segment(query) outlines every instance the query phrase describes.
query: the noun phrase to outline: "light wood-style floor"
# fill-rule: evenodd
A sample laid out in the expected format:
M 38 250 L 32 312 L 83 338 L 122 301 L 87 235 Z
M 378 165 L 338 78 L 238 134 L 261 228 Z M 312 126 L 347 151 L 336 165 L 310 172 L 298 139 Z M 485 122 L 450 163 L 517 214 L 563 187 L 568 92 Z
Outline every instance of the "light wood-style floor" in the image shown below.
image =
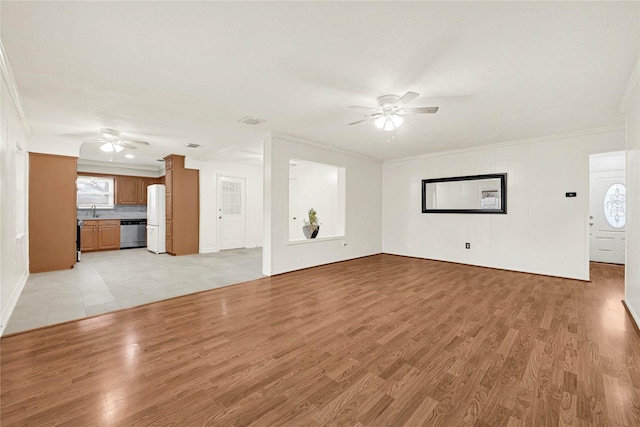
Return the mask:
M 387 255 L 377 255 L 218 289 L 4 338 L 1 343 L 1 423 L 4 427 L 16 425 L 126 426 L 149 425 L 252 425 L 479 426 L 640 425 L 640 339 L 620 302 L 623 295 L 623 268 L 593 263 L 592 283 Z

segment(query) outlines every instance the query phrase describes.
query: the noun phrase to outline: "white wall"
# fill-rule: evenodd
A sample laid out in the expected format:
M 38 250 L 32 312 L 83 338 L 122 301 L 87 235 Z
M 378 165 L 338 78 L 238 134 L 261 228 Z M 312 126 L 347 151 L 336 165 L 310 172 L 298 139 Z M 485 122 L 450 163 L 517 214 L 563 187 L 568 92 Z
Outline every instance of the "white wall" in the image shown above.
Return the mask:
M 382 166 L 380 162 L 320 147 L 307 142 L 279 135 L 273 135 L 265 141 L 264 173 L 265 185 L 265 230 L 263 254 L 263 273 L 269 275 L 380 253 L 381 249 L 382 227 L 381 209 L 382 197 Z M 346 198 L 345 238 L 312 239 L 299 242 L 289 242 L 288 200 L 289 158 L 299 159 L 345 167 Z
M 2 83 L 0 123 L 0 234 L 0 336 L 3 331 L 15 306 L 28 277 L 28 239 L 27 196 L 17 197 L 17 190 L 23 191 L 27 190 L 28 162 L 27 143 L 23 124 L 15 106 L 15 100 L 6 89 L 5 74 L 2 72 Z M 22 230 L 18 230 L 18 212 L 20 208 L 25 226 Z M 23 162 L 23 177 L 17 177 L 16 171 L 19 161 Z M 18 154 L 16 150 L 16 143 L 23 148 L 23 154 Z M 17 206 L 18 199 L 22 206 Z
M 626 137 L 627 161 L 627 190 L 626 194 L 627 200 L 626 245 L 625 290 L 625 302 L 633 316 L 638 326 L 640 326 L 640 88 L 636 79 L 633 95 L 627 109 Z
M 263 234 L 263 167 L 216 161 L 197 161 L 187 158 L 185 161 L 186 167 L 200 170 L 199 180 L 200 192 L 200 253 L 218 252 L 217 213 L 217 179 L 218 175 L 233 177 L 245 178 L 246 182 L 246 247 L 261 247 Z
M 383 251 L 388 253 L 587 280 L 589 276 L 588 253 L 588 222 L 589 154 L 622 149 L 624 145 L 624 129 L 609 129 L 494 146 L 403 160 L 385 162 L 383 169 Z M 421 179 L 507 172 L 507 214 L 421 214 Z M 565 192 L 577 192 L 577 198 L 565 198 Z M 471 243 L 471 249 L 465 249 L 465 242 Z

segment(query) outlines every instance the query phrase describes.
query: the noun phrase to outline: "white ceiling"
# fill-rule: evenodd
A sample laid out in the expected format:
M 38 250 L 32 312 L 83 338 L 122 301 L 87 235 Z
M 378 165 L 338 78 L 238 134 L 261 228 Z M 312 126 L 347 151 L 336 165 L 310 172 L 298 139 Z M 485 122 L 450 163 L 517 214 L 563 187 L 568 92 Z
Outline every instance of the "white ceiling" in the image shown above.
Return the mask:
M 153 146 L 146 155 L 151 160 L 173 153 L 213 159 L 219 151 L 228 159 L 235 146 L 241 147 L 270 130 L 382 159 L 400 158 L 413 155 L 623 124 L 623 115 L 617 110 L 640 51 L 639 2 L 151 2 L 2 2 L 1 35 L 34 137 L 61 144 L 77 143 L 104 126 L 121 130 L 129 138 L 149 141 Z M 363 113 L 346 108 L 354 104 L 375 106 L 377 96 L 391 93 L 401 95 L 410 90 L 421 94 L 408 107 L 440 106 L 438 114 L 408 117 L 403 126 L 391 133 L 376 129 L 371 121 L 349 127 Z M 237 122 L 246 115 L 267 120 L 256 127 Z M 196 150 L 183 147 L 188 142 L 202 145 Z

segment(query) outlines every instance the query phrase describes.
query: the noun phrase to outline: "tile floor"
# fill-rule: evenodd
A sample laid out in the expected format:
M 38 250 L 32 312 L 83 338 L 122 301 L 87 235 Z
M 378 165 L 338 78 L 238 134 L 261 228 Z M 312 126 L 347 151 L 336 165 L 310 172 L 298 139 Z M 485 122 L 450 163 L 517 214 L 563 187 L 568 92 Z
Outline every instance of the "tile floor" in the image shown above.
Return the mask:
M 4 334 L 13 333 L 136 306 L 178 296 L 257 279 L 262 277 L 262 248 L 238 249 L 209 254 L 201 254 L 176 257 L 164 254 L 158 255 L 148 252 L 146 248 L 105 252 L 85 253 L 73 269 L 55 272 L 31 274 L 6 327 Z

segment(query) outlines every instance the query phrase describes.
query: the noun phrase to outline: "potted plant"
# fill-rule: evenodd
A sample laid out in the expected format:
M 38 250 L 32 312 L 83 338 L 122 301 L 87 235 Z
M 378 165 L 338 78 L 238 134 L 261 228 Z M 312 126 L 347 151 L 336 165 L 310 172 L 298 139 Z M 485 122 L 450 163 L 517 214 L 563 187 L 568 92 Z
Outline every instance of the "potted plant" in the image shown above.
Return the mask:
M 303 227 L 303 232 L 306 238 L 309 239 L 316 238 L 319 231 L 320 226 L 316 211 L 312 207 L 308 212 L 308 218 L 310 219 L 304 221 L 305 225 Z

